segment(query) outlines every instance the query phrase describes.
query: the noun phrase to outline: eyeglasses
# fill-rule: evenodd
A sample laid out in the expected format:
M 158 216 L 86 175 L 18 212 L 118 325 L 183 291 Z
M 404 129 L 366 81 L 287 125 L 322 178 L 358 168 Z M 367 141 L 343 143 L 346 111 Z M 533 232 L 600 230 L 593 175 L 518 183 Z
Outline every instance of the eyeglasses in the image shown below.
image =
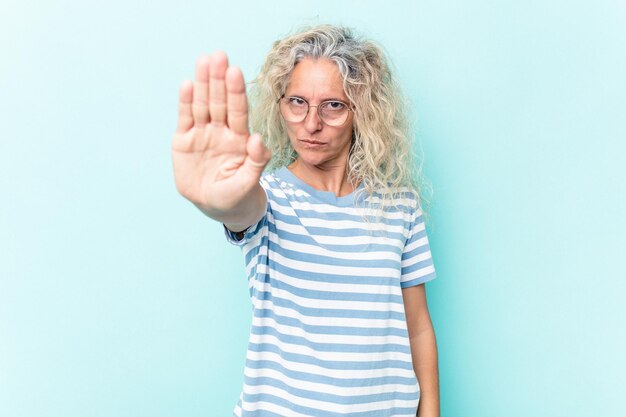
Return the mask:
M 287 122 L 298 123 L 305 120 L 311 107 L 316 107 L 318 115 L 322 122 L 328 126 L 337 127 L 342 126 L 348 119 L 349 113 L 353 111 L 347 103 L 337 100 L 328 100 L 323 102 L 316 106 L 311 106 L 305 99 L 295 96 L 291 96 L 285 97 L 284 95 L 279 98 L 277 102 L 280 102 L 280 113 Z

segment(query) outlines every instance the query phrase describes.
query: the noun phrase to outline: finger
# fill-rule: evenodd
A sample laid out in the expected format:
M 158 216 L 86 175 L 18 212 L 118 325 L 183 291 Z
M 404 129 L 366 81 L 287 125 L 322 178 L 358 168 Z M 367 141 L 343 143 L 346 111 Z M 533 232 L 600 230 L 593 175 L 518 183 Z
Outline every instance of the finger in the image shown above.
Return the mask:
M 226 72 L 227 109 L 227 124 L 234 133 L 246 135 L 249 133 L 248 128 L 248 107 L 245 89 L 245 85 L 242 72 L 238 67 L 229 67 Z
M 201 55 L 197 60 L 195 72 L 195 82 L 193 92 L 193 102 L 192 107 L 193 119 L 200 128 L 210 121 L 208 100 L 209 94 L 209 68 L 210 64 L 209 57 L 205 55 Z
M 179 89 L 178 121 L 176 132 L 180 133 L 184 133 L 193 127 L 194 121 L 192 113 L 192 107 L 193 85 L 191 81 L 185 80 L 181 85 Z
M 209 85 L 209 110 L 211 123 L 216 126 L 220 126 L 226 124 L 226 99 L 225 76 L 226 70 L 228 66 L 228 60 L 226 54 L 221 51 L 216 51 L 210 58 L 210 68 L 209 72 L 210 76 Z
M 246 146 L 247 157 L 245 159 L 243 164 L 248 173 L 253 177 L 258 178 L 270 160 L 272 155 L 271 152 L 264 144 L 260 134 L 256 133 L 249 136 Z

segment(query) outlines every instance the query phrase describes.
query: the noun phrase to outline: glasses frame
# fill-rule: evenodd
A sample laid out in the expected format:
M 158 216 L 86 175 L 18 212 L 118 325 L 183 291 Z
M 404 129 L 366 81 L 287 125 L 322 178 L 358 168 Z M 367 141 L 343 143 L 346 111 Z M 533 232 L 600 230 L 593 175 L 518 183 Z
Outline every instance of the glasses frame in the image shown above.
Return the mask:
M 308 116 L 311 107 L 315 107 L 319 118 L 322 123 L 330 127 L 340 127 L 346 124 L 349 118 L 348 116 L 343 123 L 339 125 L 331 125 L 324 121 L 319 109 L 324 103 L 331 102 L 339 102 L 345 105 L 347 110 L 354 113 L 354 109 L 347 103 L 341 100 L 334 99 L 326 100 L 315 106 L 310 105 L 310 103 L 305 99 L 301 97 L 297 96 L 288 96 L 290 97 L 299 98 L 307 103 L 307 111 L 301 121 L 297 122 L 291 122 L 286 120 L 280 108 L 280 101 L 285 97 L 284 93 L 276 102 L 279 106 L 279 112 L 285 121 L 292 123 L 300 123 L 304 121 Z

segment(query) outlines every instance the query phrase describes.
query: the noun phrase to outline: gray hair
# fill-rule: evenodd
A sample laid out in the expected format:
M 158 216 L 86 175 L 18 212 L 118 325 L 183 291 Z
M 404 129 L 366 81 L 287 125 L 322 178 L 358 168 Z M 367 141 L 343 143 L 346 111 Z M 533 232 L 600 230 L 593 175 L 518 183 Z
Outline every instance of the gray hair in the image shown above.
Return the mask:
M 354 185 L 363 182 L 365 192 L 371 194 L 377 192 L 384 196 L 384 207 L 399 190 L 410 190 L 421 201 L 420 187 L 421 167 L 417 166 L 412 144 L 412 130 L 406 114 L 407 103 L 392 73 L 383 49 L 373 42 L 356 36 L 350 28 L 325 24 L 312 27 L 306 27 L 274 43 L 257 78 L 252 82 L 251 99 L 254 109 L 250 116 L 253 130 L 261 134 L 273 155 L 269 165 L 270 170 L 289 165 L 297 156 L 287 135 L 277 101 L 284 93 L 294 67 L 305 58 L 328 59 L 335 62 L 343 78 L 344 91 L 354 107 L 353 142 L 348 161 L 348 179 Z

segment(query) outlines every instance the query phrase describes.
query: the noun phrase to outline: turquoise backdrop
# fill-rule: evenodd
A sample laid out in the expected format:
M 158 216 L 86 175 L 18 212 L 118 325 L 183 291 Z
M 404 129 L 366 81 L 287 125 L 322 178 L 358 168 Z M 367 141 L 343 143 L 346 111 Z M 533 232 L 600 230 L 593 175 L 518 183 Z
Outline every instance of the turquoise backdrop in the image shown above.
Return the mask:
M 160 417 L 229 416 L 240 392 L 251 310 L 240 250 L 226 243 L 221 227 L 177 194 L 173 181 L 169 145 L 176 121 L 178 86 L 183 79 L 192 77 L 197 55 L 223 49 L 249 80 L 256 74 L 272 42 L 302 24 L 337 23 L 350 26 L 385 45 L 408 96 L 418 125 L 417 137 L 426 159 L 424 168 L 434 190 L 428 230 L 438 278 L 426 287 L 438 343 L 443 417 L 626 416 L 623 394 L 626 383 L 625 337 L 626 251 L 626 3 L 622 1 L 489 1 L 485 0 L 257 2 L 165 1 L 61 1 L 2 0 L 0 18 L 0 417 Z

